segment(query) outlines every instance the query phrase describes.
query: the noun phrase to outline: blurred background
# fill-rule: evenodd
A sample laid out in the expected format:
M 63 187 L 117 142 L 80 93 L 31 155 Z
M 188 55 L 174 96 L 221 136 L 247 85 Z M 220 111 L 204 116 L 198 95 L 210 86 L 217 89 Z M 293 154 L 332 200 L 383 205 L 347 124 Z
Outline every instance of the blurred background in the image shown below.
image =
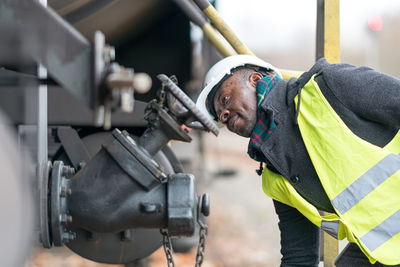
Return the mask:
M 289 0 L 275 1 L 267 0 L 263 1 L 253 0 L 246 1 L 246 5 L 240 0 L 218 0 L 217 7 L 221 15 L 255 54 L 268 60 L 273 64 L 283 68 L 305 70 L 311 66 L 315 60 L 316 1 L 309 0 L 301 1 Z M 348 1 L 340 1 L 340 29 L 341 61 L 357 65 L 368 65 L 380 71 L 399 77 L 400 73 L 399 61 L 400 53 L 398 49 L 400 42 L 400 19 L 399 15 L 400 9 L 400 3 L 395 0 L 376 1 L 370 0 L 352 0 Z
M 247 139 L 233 135 L 223 129 L 218 138 L 193 130 L 191 134 L 194 140 L 190 143 L 171 142 L 170 146 L 181 162 L 186 172 L 192 173 L 196 176 L 199 193 L 208 192 L 211 198 L 211 215 L 207 221 L 209 228 L 204 267 L 247 267 L 280 266 L 279 235 L 276 216 L 271 201 L 262 192 L 260 177 L 255 172 L 259 165 L 247 156 Z M 90 40 L 95 29 L 103 30 L 107 42 L 116 47 L 116 61 L 137 71 L 149 73 L 154 83 L 151 90 L 146 95 L 137 95 L 137 100 L 147 102 L 154 97 L 160 85 L 154 76 L 159 73 L 176 74 L 181 86 L 194 100 L 201 89 L 203 79 L 207 69 L 221 57 L 204 37 L 200 28 L 191 23 L 172 1 L 134 1 L 48 0 L 48 5 Z M 246 0 L 218 0 L 213 2 L 222 17 L 246 45 L 258 56 L 280 68 L 304 71 L 310 68 L 316 60 L 316 0 Z M 367 65 L 387 74 L 400 77 L 400 2 L 396 0 L 375 1 L 371 0 L 349 0 L 340 2 L 340 29 L 341 61 L 357 65 Z M 75 110 L 68 109 L 73 98 L 70 94 L 56 89 L 49 92 L 49 125 L 70 125 L 79 131 L 81 138 L 99 131 L 88 122 L 90 109 L 74 103 Z M 37 267 L 124 266 L 101 264 L 82 258 L 64 247 L 45 250 L 35 243 L 24 267 Z M 178 243 L 174 261 L 178 267 L 193 266 L 199 236 L 195 236 L 179 249 Z M 114 126 L 127 129 L 138 135 L 143 132 L 145 126 L 140 119 L 132 123 L 132 118 L 117 113 L 113 118 Z M 16 124 L 33 122 L 29 112 L 15 115 L 15 105 L 11 105 L 8 98 L 1 97 L 0 104 L 4 112 Z M 126 266 L 167 266 L 164 252 L 161 247 L 149 257 Z M 0 55 L 2 66 L 8 66 L 14 70 L 20 70 L 19 66 L 11 63 L 3 51 Z M 52 143 L 48 150 L 50 159 L 59 147 Z

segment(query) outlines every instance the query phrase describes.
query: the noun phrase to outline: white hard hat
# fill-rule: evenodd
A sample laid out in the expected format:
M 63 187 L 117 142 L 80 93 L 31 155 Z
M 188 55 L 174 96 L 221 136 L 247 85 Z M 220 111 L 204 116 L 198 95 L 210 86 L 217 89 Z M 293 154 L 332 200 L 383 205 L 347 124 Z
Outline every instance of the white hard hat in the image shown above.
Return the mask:
M 282 78 L 282 75 L 278 69 L 270 64 L 262 60 L 257 57 L 249 55 L 235 55 L 224 58 L 211 67 L 207 73 L 204 82 L 204 88 L 201 92 L 197 100 L 196 105 L 199 109 L 209 116 L 213 120 L 218 120 L 211 113 L 207 104 L 208 94 L 209 96 L 210 92 L 215 93 L 216 90 L 222 82 L 232 75 L 235 70 L 241 67 L 247 67 L 252 68 L 256 71 L 274 71 L 278 76 Z M 220 121 L 218 125 L 220 128 L 224 126 Z M 212 105 L 214 103 L 209 103 Z

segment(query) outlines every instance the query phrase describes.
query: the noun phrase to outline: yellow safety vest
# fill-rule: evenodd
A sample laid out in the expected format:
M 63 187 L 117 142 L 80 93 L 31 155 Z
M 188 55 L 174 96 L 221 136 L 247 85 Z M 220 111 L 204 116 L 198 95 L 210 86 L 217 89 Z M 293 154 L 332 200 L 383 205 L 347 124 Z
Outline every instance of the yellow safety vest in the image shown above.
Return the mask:
M 391 142 L 382 148 L 372 144 L 356 136 L 345 124 L 329 104 L 323 95 L 314 79 L 315 74 L 303 88 L 301 94 L 301 106 L 298 118 L 298 122 L 302 138 L 317 174 L 336 212 L 327 216 L 321 216 L 316 208 L 299 195 L 292 185 L 283 177 L 265 168 L 263 175 L 263 191 L 270 197 L 297 209 L 314 224 L 335 236 L 340 240 L 347 238 L 349 242 L 357 243 L 371 263 L 379 262 L 388 265 L 400 264 L 400 130 Z M 294 100 L 297 107 L 298 96 Z

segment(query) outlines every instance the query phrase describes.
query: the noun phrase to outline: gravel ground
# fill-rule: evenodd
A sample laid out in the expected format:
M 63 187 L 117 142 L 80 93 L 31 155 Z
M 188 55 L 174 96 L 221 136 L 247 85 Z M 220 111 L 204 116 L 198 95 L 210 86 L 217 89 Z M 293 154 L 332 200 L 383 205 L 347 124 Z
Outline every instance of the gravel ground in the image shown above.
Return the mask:
M 203 267 L 257 267 L 266 266 L 270 267 L 279 266 L 280 261 L 279 244 L 279 235 L 276 215 L 273 208 L 272 201 L 262 193 L 261 178 L 254 172 L 258 167 L 257 163 L 251 160 L 247 155 L 247 139 L 237 137 L 223 130 L 217 139 L 210 134 L 205 135 L 205 164 L 204 177 L 200 183 L 198 193 L 209 192 L 211 201 L 211 214 L 207 222 L 209 226 L 209 234 L 206 245 L 206 254 Z M 73 253 L 66 248 L 59 248 L 50 250 L 38 249 L 25 267 L 99 267 L 122 266 L 114 265 L 99 264 L 82 258 Z M 177 267 L 194 266 L 196 248 L 188 253 L 182 254 L 175 253 L 174 258 Z M 147 259 L 147 266 L 154 267 L 162 267 L 167 266 L 163 249 L 159 249 Z M 196 142 L 190 146 L 182 143 L 189 155 L 196 146 Z M 217 175 L 223 173 L 228 174 L 233 171 L 234 175 Z M 196 158 L 195 162 L 202 164 L 200 160 Z M 200 166 L 191 166 L 196 168 Z

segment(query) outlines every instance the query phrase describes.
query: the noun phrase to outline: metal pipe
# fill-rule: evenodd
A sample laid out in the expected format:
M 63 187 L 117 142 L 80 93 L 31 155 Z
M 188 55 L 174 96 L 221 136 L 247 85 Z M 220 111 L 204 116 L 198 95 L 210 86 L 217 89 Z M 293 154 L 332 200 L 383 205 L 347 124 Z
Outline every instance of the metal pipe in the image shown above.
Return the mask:
M 208 0 L 194 0 L 195 2 L 207 17 L 211 20 L 213 24 L 216 28 L 224 37 L 230 44 L 234 48 L 237 53 L 242 54 L 246 54 L 255 56 L 253 52 L 251 52 L 249 48 L 235 35 L 233 31 L 229 26 L 222 18 L 218 13 L 214 7 L 210 4 Z
M 254 55 L 246 45 L 235 35 L 233 31 L 223 20 L 215 9 L 209 2 L 208 0 L 194 0 L 198 6 L 217 28 L 223 36 L 235 50 L 234 52 L 226 43 L 224 43 L 211 24 L 207 22 L 198 9 L 194 6 L 190 0 L 173 0 L 185 13 L 193 23 L 202 28 L 204 34 L 216 48 L 224 57 L 235 55 L 236 53 Z M 284 80 L 289 80 L 294 77 L 299 77 L 303 72 L 301 71 L 280 69 Z
M 208 23 L 205 23 L 202 27 L 204 34 L 216 48 L 221 54 L 225 57 L 231 56 L 236 54 L 236 52 L 222 42 L 219 36 L 212 26 Z
M 237 53 L 242 54 L 254 55 L 246 45 L 242 42 L 240 40 L 233 31 L 218 13 L 214 7 L 210 4 L 208 0 L 194 0 L 197 5 L 210 20 L 214 24 L 217 29 L 222 35 L 230 44 L 234 48 Z M 294 77 L 298 77 L 304 72 L 292 70 L 280 69 L 284 80 L 289 80 Z M 220 42 L 220 46 L 226 45 L 219 39 L 215 40 Z M 206 37 L 207 35 L 206 31 L 205 33 Z
M 162 129 L 154 129 L 148 128 L 144 133 L 138 140 L 138 144 L 148 152 L 149 156 L 153 157 L 156 153 L 166 146 L 171 139 Z
M 39 196 L 40 203 L 38 206 L 40 217 L 39 223 L 40 229 L 40 240 L 45 248 L 51 248 L 51 242 L 48 236 L 49 227 L 46 219 L 43 221 L 41 216 L 48 216 L 48 209 L 46 201 L 47 195 L 41 187 L 43 185 L 48 185 L 48 167 L 50 163 L 48 163 L 48 86 L 39 82 L 37 90 L 37 102 L 36 117 L 37 126 L 36 130 L 37 146 L 37 162 L 36 174 Z M 45 66 L 39 63 L 37 67 L 37 78 L 43 80 L 48 78 L 48 73 Z M 47 0 L 40 0 L 38 4 L 47 7 Z M 44 198 L 44 194 L 46 194 L 46 198 Z M 43 201 L 46 205 L 42 205 Z
M 288 81 L 292 78 L 298 78 L 299 76 L 303 74 L 303 72 L 301 71 L 291 70 L 283 69 L 279 69 L 282 75 L 283 79 Z
M 234 50 L 227 45 L 222 42 L 220 37 L 213 27 L 209 24 L 203 16 L 201 12 L 191 1 L 185 0 L 173 0 L 184 12 L 192 22 L 198 26 L 203 30 L 204 34 L 209 40 L 224 57 L 231 56 L 236 54 Z

